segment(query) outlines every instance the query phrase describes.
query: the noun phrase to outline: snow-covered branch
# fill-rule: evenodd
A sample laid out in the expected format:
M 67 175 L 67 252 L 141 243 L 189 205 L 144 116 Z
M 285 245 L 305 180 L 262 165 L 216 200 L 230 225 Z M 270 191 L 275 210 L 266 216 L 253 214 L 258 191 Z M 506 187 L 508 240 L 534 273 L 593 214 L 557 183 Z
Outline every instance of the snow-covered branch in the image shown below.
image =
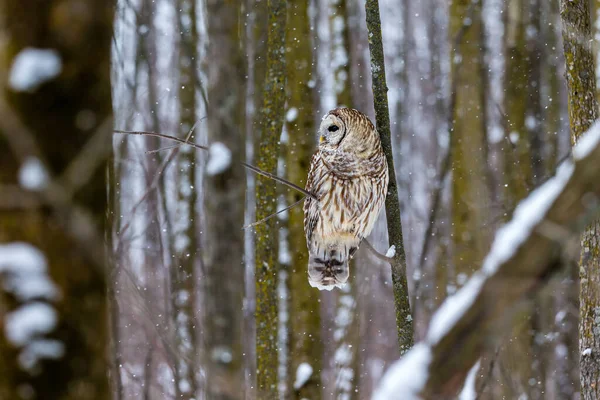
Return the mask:
M 479 358 L 488 343 L 496 341 L 510 327 L 508 323 L 517 306 L 534 292 L 540 290 L 551 276 L 559 267 L 565 244 L 578 236 L 592 216 L 600 211 L 600 123 L 595 123 L 573 150 L 573 161 L 569 160 L 560 167 L 555 176 L 533 192 L 517 206 L 511 221 L 499 230 L 482 267 L 463 288 L 444 302 L 433 316 L 426 338 L 392 366 L 387 372 L 374 396 L 375 400 L 398 399 L 432 399 L 451 398 L 459 392 L 469 371 Z

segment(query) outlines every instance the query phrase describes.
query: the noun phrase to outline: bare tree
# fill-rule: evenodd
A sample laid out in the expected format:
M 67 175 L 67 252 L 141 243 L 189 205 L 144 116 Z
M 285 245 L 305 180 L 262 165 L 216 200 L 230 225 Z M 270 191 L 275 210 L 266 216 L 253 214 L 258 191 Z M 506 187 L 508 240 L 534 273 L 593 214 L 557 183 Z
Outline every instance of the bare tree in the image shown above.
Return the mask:
M 479 271 L 475 273 L 460 291 L 446 300 L 434 315 L 425 339 L 414 347 L 398 364 L 391 368 L 375 398 L 379 400 L 395 398 L 412 399 L 440 399 L 451 398 L 457 394 L 470 370 L 475 366 L 489 342 L 497 342 L 499 338 L 511 325 L 506 323 L 514 314 L 527 298 L 541 290 L 552 276 L 560 270 L 562 259 L 572 254 L 577 245 L 577 235 L 587 226 L 587 221 L 598 213 L 598 207 L 585 200 L 600 197 L 600 182 L 596 179 L 600 170 L 600 125 L 593 126 L 574 149 L 574 162 L 568 161 L 558 169 L 557 174 L 519 204 L 511 221 L 498 232 L 490 250 Z
M 573 144 L 577 143 L 585 132 L 598 117 L 598 110 L 594 63 L 594 57 L 591 50 L 590 2 L 583 0 L 569 1 L 561 0 L 560 7 L 566 68 L 571 134 L 571 140 Z M 581 239 L 582 247 L 579 265 L 580 291 L 579 303 L 580 313 L 579 335 L 581 391 L 584 400 L 595 400 L 600 399 L 600 260 L 600 220 L 594 220 L 585 230 Z M 598 201 L 596 197 L 587 196 L 590 206 Z
M 243 397 L 243 369 L 242 340 L 244 284 L 245 279 L 243 259 L 244 251 L 244 234 L 241 228 L 244 222 L 245 175 L 241 166 L 231 160 L 243 160 L 245 151 L 245 64 L 241 38 L 242 1 L 227 2 L 211 0 L 207 2 L 208 48 L 206 65 L 208 78 L 208 122 L 210 149 L 204 188 L 205 192 L 204 201 L 206 221 L 206 237 L 205 262 L 206 276 L 204 302 L 204 329 L 207 393 L 209 399 L 235 399 Z
M 255 231 L 255 263 L 256 305 L 255 318 L 256 322 L 257 389 L 259 398 L 277 398 L 277 370 L 278 362 L 276 341 L 278 324 L 277 277 L 277 243 L 278 237 L 275 219 L 270 219 L 263 224 L 257 225 Z M 285 54 L 286 2 L 282 0 L 268 0 L 268 28 L 266 76 L 264 83 L 262 105 L 258 115 L 256 165 L 264 171 L 275 174 L 279 150 L 278 144 L 283 124 L 285 99 Z M 276 202 L 276 188 L 273 182 L 260 175 L 256 180 L 256 219 L 260 220 L 275 212 Z
M 379 2 L 375 0 L 369 0 L 365 3 L 367 27 L 369 32 L 369 46 L 371 57 L 371 71 L 376 121 L 377 128 L 386 157 L 389 173 L 389 180 L 388 191 L 385 204 L 389 244 L 395 247 L 395 253 L 391 267 L 392 271 L 393 288 L 396 311 L 396 318 L 399 348 L 402 354 L 412 346 L 414 333 L 409 301 L 408 288 L 406 274 L 406 258 L 403 241 L 400 208 L 392 151 L 387 94 L 387 85 L 385 75 L 385 71 Z
M 169 271 L 170 285 L 170 307 L 173 330 L 172 334 L 175 350 L 175 399 L 183 399 L 197 396 L 196 351 L 197 324 L 195 310 L 197 294 L 197 283 L 196 261 L 200 255 L 198 247 L 199 242 L 197 232 L 200 226 L 198 222 L 196 181 L 197 161 L 196 152 L 187 146 L 174 151 L 177 181 L 176 188 L 177 193 L 173 214 L 172 234 L 169 239 L 170 261 Z M 180 38 L 178 67 L 179 71 L 179 125 L 182 133 L 187 133 L 186 140 L 193 140 L 192 135 L 197 121 L 197 96 L 200 86 L 197 78 L 198 70 L 198 58 L 197 51 L 198 37 L 196 0 L 178 0 L 177 16 Z
M 318 292 L 308 286 L 307 277 L 308 255 L 303 225 L 303 211 L 301 206 L 290 208 L 288 221 L 290 257 L 289 274 L 290 286 L 289 299 L 289 354 L 288 391 L 293 399 L 309 398 L 320 399 L 322 390 L 321 379 L 323 347 L 321 327 L 320 297 Z M 286 57 L 287 116 L 286 120 L 287 142 L 286 160 L 288 180 L 305 186 L 311 155 L 314 150 L 316 128 L 314 123 L 315 95 L 309 84 L 313 76 L 313 60 L 308 13 L 308 2 L 301 0 L 287 2 Z M 295 383 L 297 370 L 304 363 L 310 365 L 313 371 L 309 380 L 301 385 Z M 304 196 L 296 191 L 288 191 L 287 198 L 289 205 L 301 201 Z

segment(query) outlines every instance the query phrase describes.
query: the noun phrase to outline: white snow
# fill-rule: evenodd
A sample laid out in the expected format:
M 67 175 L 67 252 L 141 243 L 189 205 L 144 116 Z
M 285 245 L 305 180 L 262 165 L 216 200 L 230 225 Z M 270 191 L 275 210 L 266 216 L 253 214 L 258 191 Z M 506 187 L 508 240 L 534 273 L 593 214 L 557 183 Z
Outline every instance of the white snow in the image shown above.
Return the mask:
M 65 347 L 63 343 L 59 341 L 51 339 L 34 339 L 28 344 L 19 355 L 19 363 L 24 369 L 29 370 L 36 366 L 37 362 L 41 359 L 59 359 L 64 355 Z
M 180 379 L 178 383 L 179 390 L 184 393 L 188 393 L 191 391 L 191 387 L 190 382 L 186 379 Z
M 228 364 L 232 362 L 233 358 L 233 356 L 230 348 L 226 346 L 216 346 L 216 347 L 212 349 L 211 355 L 211 359 L 216 362 L 218 362 L 224 364 Z
M 429 346 L 422 343 L 418 343 L 398 361 L 395 362 L 385 373 L 373 397 L 373 400 L 388 400 L 393 399 L 412 400 L 416 400 L 420 399 L 419 394 L 427 380 L 429 363 L 431 362 L 431 350 Z
M 385 255 L 385 256 L 389 258 L 393 258 L 394 257 L 396 253 L 396 249 L 395 245 L 391 245 L 393 246 L 390 246 Z
M 463 314 L 468 307 L 472 304 L 487 277 L 496 272 L 500 265 L 508 260 L 519 248 L 534 228 L 543 218 L 568 181 L 572 174 L 574 167 L 569 161 L 560 166 L 555 177 L 551 178 L 544 184 L 533 192 L 517 206 L 511 221 L 499 229 L 496 235 L 490 251 L 484 260 L 482 269 L 474 275 L 463 288 L 454 295 L 449 297 L 433 315 L 427 339 L 432 343 L 437 343 Z
M 310 378 L 313 372 L 313 369 L 311 365 L 303 361 L 297 368 L 295 381 L 293 386 L 296 391 L 303 387 Z
M 49 176 L 45 168 L 39 159 L 35 157 L 28 157 L 21 166 L 18 173 L 19 184 L 24 188 L 28 190 L 38 191 L 44 189 L 47 185 L 49 178 Z
M 470 370 L 467 376 L 462 390 L 459 395 L 458 400 L 476 400 L 477 396 L 476 385 L 475 387 L 476 381 L 476 376 L 480 366 L 480 360 L 478 360 Z
M 288 122 L 292 122 L 296 120 L 298 116 L 298 110 L 296 107 L 292 107 L 287 111 L 286 116 L 286 121 Z
M 211 176 L 213 176 L 222 173 L 228 169 L 231 164 L 232 158 L 231 152 L 228 147 L 224 144 L 220 142 L 215 142 L 210 145 L 209 150 L 209 158 L 208 163 L 206 167 L 206 173 Z
M 62 64 L 60 56 L 57 51 L 50 49 L 29 48 L 24 49 L 15 57 L 10 71 L 9 82 L 9 86 L 16 91 L 25 91 L 30 92 L 34 91 L 41 85 L 59 75 L 62 69 Z
M 279 388 L 280 398 L 284 398 L 284 394 L 287 390 L 288 364 L 288 340 L 289 336 L 288 327 L 289 314 L 288 309 L 288 301 L 289 296 L 288 292 L 287 283 L 288 274 L 287 271 L 282 269 L 279 273 L 278 280 L 278 286 L 277 290 L 279 299 L 278 304 L 278 331 L 277 338 L 279 351 L 278 354 L 278 368 Z
M 447 298 L 433 316 L 425 342 L 417 344 L 388 370 L 374 398 L 382 400 L 396 398 L 409 399 L 417 399 L 419 393 L 426 381 L 428 364 L 431 357 L 431 346 L 437 343 L 466 311 L 476 298 L 487 278 L 494 274 L 502 263 L 506 262 L 520 247 L 536 226 L 544 217 L 571 177 L 575 166 L 568 160 L 559 167 L 555 176 L 533 192 L 517 206 L 511 221 L 501 228 L 496 235 L 490 251 L 483 263 L 482 269 L 473 275 L 466 285 L 454 295 Z M 574 159 L 582 159 L 600 142 L 600 126 L 597 122 L 580 141 L 582 147 L 578 150 L 574 149 Z
M 473 302 L 485 281 L 485 276 L 481 273 L 476 273 L 467 283 L 464 287 L 455 294 L 447 298 L 433 315 L 428 332 L 427 339 L 429 343 L 433 344 L 437 343 L 460 318 L 466 310 Z
M 52 307 L 45 303 L 39 302 L 32 302 L 24 305 L 12 312 L 6 315 L 5 322 L 5 334 L 9 342 L 16 346 L 22 346 L 26 345 L 36 336 L 46 334 L 55 328 L 57 321 L 57 316 L 56 312 Z
M 574 160 L 579 160 L 586 157 L 593 149 L 597 147 L 600 141 L 600 122 L 597 122 L 592 125 L 584 135 L 579 139 L 577 143 L 574 147 L 572 152 Z
M 581 352 L 582 356 L 588 356 L 592 354 L 592 350 L 591 348 L 587 348 Z
M 519 203 L 514 212 L 512 220 L 498 230 L 490 251 L 483 263 L 483 270 L 489 274 L 495 272 L 497 268 L 514 254 L 523 242 L 530 234 L 532 230 L 543 218 L 555 200 L 568 182 L 572 174 L 574 167 L 571 162 L 565 162 L 558 169 L 556 175 L 530 194 L 529 196 Z
M 4 275 L 4 288 L 14 294 L 18 300 L 23 302 L 34 299 L 39 299 L 52 300 L 58 298 L 58 289 L 50 279 L 47 274 L 47 265 L 46 260 L 42 252 L 30 244 L 22 242 L 13 242 L 15 243 L 0 244 L 0 275 Z

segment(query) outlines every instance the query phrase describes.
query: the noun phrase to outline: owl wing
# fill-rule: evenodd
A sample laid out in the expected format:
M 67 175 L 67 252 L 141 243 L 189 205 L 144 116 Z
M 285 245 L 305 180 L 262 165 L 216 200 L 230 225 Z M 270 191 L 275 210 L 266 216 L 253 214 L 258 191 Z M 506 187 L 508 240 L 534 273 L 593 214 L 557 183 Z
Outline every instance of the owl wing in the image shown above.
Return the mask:
M 316 227 L 320 214 L 318 201 L 310 197 L 307 197 L 304 203 L 304 227 L 307 244 L 310 250 L 310 244 L 313 232 Z M 312 156 L 305 189 L 319 197 L 319 193 L 315 193 L 316 183 L 320 180 L 320 176 L 323 172 L 323 164 L 318 151 Z

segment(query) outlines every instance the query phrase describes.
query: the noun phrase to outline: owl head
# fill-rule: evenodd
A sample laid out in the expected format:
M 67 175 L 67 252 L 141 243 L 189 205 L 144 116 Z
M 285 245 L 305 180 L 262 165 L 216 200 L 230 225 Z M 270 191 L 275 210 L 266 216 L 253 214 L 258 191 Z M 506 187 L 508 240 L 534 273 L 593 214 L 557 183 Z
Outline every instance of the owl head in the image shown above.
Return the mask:
M 327 290 L 329 291 L 336 287 L 340 288 L 344 286 L 349 277 L 349 266 L 347 260 L 343 262 L 335 259 L 332 259 L 325 261 L 311 255 L 308 266 L 309 285 L 320 290 Z
M 341 107 L 329 111 L 322 119 L 319 129 L 319 149 L 327 151 L 342 151 L 366 158 L 370 157 L 374 151 L 380 151 L 381 146 L 378 134 L 373 124 L 366 115 L 356 110 L 349 108 Z

